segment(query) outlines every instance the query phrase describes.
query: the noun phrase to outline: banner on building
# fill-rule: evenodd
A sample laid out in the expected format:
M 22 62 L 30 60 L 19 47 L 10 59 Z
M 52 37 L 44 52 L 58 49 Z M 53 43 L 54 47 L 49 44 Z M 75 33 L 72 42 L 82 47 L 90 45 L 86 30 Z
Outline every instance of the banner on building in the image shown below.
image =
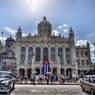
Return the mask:
M 49 62 L 48 61 L 44 61 L 43 64 L 43 74 L 47 74 L 48 71 L 49 73 Z

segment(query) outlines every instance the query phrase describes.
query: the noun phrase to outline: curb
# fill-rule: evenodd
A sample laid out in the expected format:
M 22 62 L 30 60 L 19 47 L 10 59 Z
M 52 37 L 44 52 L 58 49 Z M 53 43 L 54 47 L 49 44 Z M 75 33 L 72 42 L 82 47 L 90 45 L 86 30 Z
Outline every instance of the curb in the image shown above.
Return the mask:
M 47 84 L 50 85 L 81 85 L 79 84 L 73 84 L 67 83 L 61 84 L 56 83 L 52 84 Z M 16 85 L 34 85 L 30 83 L 29 83 L 16 83 Z M 41 83 L 43 84 L 34 84 L 36 85 L 48 85 L 45 83 Z

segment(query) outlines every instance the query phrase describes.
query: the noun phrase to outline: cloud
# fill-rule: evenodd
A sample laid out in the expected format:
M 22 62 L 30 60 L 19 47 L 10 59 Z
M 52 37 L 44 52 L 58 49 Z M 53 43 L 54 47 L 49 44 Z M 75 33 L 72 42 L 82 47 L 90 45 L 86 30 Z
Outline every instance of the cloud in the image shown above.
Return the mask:
M 27 36 L 27 34 L 26 33 L 22 33 L 22 36 Z
M 82 45 L 86 46 L 87 44 L 87 40 L 79 40 L 75 43 L 77 47 L 78 46 L 84 46 Z
M 55 36 L 58 36 L 59 32 L 56 30 L 53 31 L 53 32 Z
M 30 2 L 30 0 L 26 0 L 26 2 Z
M 4 46 L 5 42 L 5 40 L 8 38 L 2 37 L 4 38 L 0 37 L 0 41 L 2 45 L 3 44 Z
M 68 25 L 67 24 L 63 24 L 63 27 L 67 27 Z
M 7 32 L 10 33 L 15 36 L 15 34 L 17 30 L 13 29 L 9 27 L 6 26 L 2 28 Z
M 69 31 L 66 29 L 63 30 L 65 33 Z
M 36 8 L 31 8 L 31 12 L 36 12 Z
M 62 26 L 58 26 L 58 28 L 62 28 Z
M 36 12 L 39 7 L 40 4 L 39 4 L 38 0 L 26 0 L 26 2 L 30 5 L 28 5 L 30 8 L 30 12 L 34 13 L 35 12 Z
M 14 37 L 16 34 L 17 30 L 15 29 L 13 29 L 9 27 L 3 27 L 4 31 L 5 31 L 13 35 Z M 22 36 L 27 36 L 27 34 L 26 33 L 22 33 Z

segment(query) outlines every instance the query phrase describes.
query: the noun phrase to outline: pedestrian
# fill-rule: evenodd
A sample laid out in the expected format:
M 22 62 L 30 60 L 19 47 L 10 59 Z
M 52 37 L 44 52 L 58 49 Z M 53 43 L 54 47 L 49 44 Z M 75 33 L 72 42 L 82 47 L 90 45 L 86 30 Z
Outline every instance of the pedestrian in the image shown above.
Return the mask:
M 26 75 L 24 78 L 25 80 L 26 85 L 27 83 L 27 81 L 28 77 Z
M 34 74 L 33 77 L 33 85 L 35 85 L 36 76 Z
M 47 75 L 46 79 L 47 81 L 47 86 L 49 83 L 49 75 Z
M 34 81 L 33 76 L 33 75 L 31 73 L 31 83 L 33 83 L 33 79 Z

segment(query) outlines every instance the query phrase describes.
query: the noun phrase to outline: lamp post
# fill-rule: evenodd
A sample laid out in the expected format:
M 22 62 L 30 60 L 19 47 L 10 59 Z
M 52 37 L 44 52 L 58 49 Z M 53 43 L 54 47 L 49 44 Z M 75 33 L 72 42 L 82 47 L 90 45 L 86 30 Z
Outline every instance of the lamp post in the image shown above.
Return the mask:
M 33 71 L 34 63 L 33 65 L 34 59 L 34 53 L 32 53 L 32 75 L 33 73 L 34 69 Z
M 59 62 L 59 68 L 58 73 L 60 76 L 60 65 L 61 61 L 60 54 L 58 52 Z

